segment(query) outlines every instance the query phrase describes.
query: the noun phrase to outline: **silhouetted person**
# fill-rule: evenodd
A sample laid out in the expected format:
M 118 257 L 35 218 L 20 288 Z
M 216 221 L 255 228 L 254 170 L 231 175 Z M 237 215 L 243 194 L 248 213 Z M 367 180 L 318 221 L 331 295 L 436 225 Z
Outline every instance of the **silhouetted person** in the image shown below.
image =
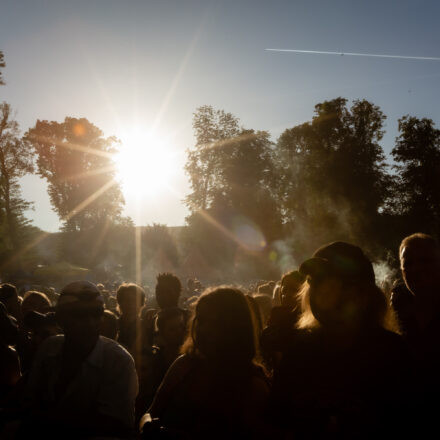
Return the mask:
M 5 306 L 8 314 L 16 320 L 18 327 L 18 332 L 15 347 L 20 359 L 22 372 L 26 372 L 29 368 L 32 356 L 32 351 L 30 345 L 30 339 L 27 331 L 23 323 L 23 319 L 21 297 L 18 296 L 18 291 L 14 285 L 7 283 L 0 284 L 0 300 Z
M 16 343 L 18 334 L 18 327 L 15 319 L 8 314 L 4 305 L 0 301 L 0 406 L 2 408 L 6 398 L 9 394 L 20 378 L 21 374 L 20 369 L 20 361 L 17 353 L 13 347 Z
M 140 387 L 137 402 L 137 408 L 139 408 L 139 418 L 145 412 L 145 408 L 149 407 L 157 390 L 165 375 L 168 369 L 180 354 L 181 347 L 186 335 L 186 315 L 182 309 L 178 308 L 168 308 L 160 311 L 157 316 L 158 338 L 159 345 L 144 350 L 142 360 L 142 367 L 139 371 L 139 381 Z
M 37 291 L 27 291 L 24 296 L 20 307 L 21 307 L 22 324 L 20 327 L 19 339 L 18 340 L 17 349 L 20 355 L 23 374 L 24 373 L 28 372 L 32 363 L 34 357 L 39 344 L 41 340 L 39 336 L 35 336 L 31 328 L 27 324 L 27 322 L 33 322 L 33 318 L 31 316 L 30 320 L 26 319 L 28 314 L 34 314 L 35 312 L 39 314 L 44 315 L 51 310 L 51 304 L 49 298 L 44 293 Z
M 256 294 L 258 295 L 254 295 L 254 298 L 259 307 L 261 314 L 262 321 L 262 325 L 263 329 L 266 327 L 271 313 L 272 307 L 272 297 L 268 295 L 264 294 Z
M 94 284 L 84 281 L 78 281 L 69 284 L 62 290 L 56 308 L 57 319 L 65 334 L 47 339 L 40 348 L 33 365 L 29 380 L 29 388 L 32 400 L 32 410 L 30 418 L 22 425 L 22 437 L 41 435 L 44 438 L 76 438 L 98 436 L 124 437 L 130 435 L 134 422 L 134 404 L 137 393 L 137 378 L 133 360 L 129 353 L 117 343 L 99 335 L 100 324 L 103 311 L 103 301 L 99 291 Z
M 414 327 L 418 327 L 414 315 L 414 296 L 405 283 L 401 280 L 396 280 L 391 290 L 391 304 L 393 308 L 401 334 L 406 338 L 410 334 L 414 332 Z
M 161 358 L 163 363 L 163 370 L 164 374 L 169 367 L 179 355 L 182 344 L 186 335 L 186 314 L 181 308 L 170 308 L 159 311 L 157 321 L 160 345 L 158 345 L 161 354 Z
M 20 327 L 22 321 L 21 304 L 19 300 L 18 294 L 17 290 L 15 286 L 9 283 L 0 284 L 0 302 L 2 302 L 6 308 L 8 314 L 15 318 Z
M 186 299 L 190 298 L 197 294 L 195 286 L 195 280 L 192 278 L 188 278 L 187 281 L 187 283 L 185 295 Z
M 61 333 L 61 330 L 57 324 L 56 317 L 54 312 L 42 313 L 32 310 L 25 313 L 23 321 L 23 326 L 26 330 L 28 338 L 25 352 L 21 355 L 22 369 L 23 373 L 28 373 L 31 367 L 36 354 L 39 348 L 44 341 L 51 336 L 54 336 Z
M 281 279 L 280 290 L 280 299 L 281 305 L 272 308 L 267 322 L 267 326 L 264 330 L 261 339 L 261 343 L 262 353 L 266 364 L 270 370 L 279 364 L 283 353 L 290 342 L 295 330 L 295 327 L 301 312 L 301 308 L 298 299 L 298 294 L 305 280 L 305 276 L 296 270 L 285 273 Z
M 51 287 L 47 288 L 45 292 L 44 292 L 50 301 L 51 305 L 51 306 L 56 304 L 58 299 L 59 295 L 56 291 L 54 287 Z
M 107 303 L 106 305 L 107 309 L 118 315 L 119 314 L 117 308 L 118 310 L 118 306 L 116 298 L 114 295 L 109 295 L 109 297 L 107 299 Z
M 281 286 L 279 281 L 275 286 L 274 289 L 272 296 L 272 303 L 274 307 L 282 305 L 281 304 Z
M 259 305 L 255 298 L 249 294 L 246 294 L 245 296 L 248 303 L 251 314 L 252 317 L 257 338 L 259 339 L 262 333 L 263 329 L 263 319 L 261 310 Z
M 49 312 L 51 308 L 51 303 L 47 295 L 41 292 L 35 291 L 27 291 L 23 297 L 23 300 L 21 304 L 21 310 L 23 318 L 25 317 L 27 313 L 31 311 L 35 311 L 43 314 Z
M 141 287 L 133 283 L 129 283 L 120 285 L 117 291 L 116 296 L 120 312 L 119 323 L 119 331 L 118 342 L 122 345 L 136 358 L 137 354 L 135 353 L 140 351 L 142 346 L 141 333 L 141 323 L 139 313 L 145 301 L 145 292 Z
M 395 291 L 392 297 L 392 302 L 398 318 L 406 330 L 406 336 L 410 339 L 417 338 L 425 332 L 428 337 L 432 330 L 440 331 L 440 248 L 437 242 L 430 236 L 418 233 L 407 237 L 402 241 L 399 252 L 402 274 L 407 290 L 402 288 Z
M 258 434 L 262 421 L 269 390 L 262 370 L 253 362 L 256 354 L 255 341 L 255 331 L 249 307 L 245 297 L 239 290 L 227 287 L 219 287 L 204 293 L 198 301 L 192 326 L 186 343 L 183 350 L 185 354 L 177 359 L 167 373 L 149 411 L 152 418 L 158 417 L 162 425 L 171 431 L 177 432 L 176 438 L 223 438 L 252 438 Z
M 438 397 L 440 390 L 440 246 L 433 237 L 425 234 L 418 233 L 407 237 L 401 243 L 399 251 L 402 274 L 406 287 L 401 287 L 393 290 L 392 302 L 400 325 L 411 352 L 414 357 L 417 370 L 418 398 L 418 416 L 426 428 L 424 432 L 428 433 L 430 428 L 436 429 L 436 420 L 439 408 Z M 424 421 L 430 421 L 429 428 Z
M 104 336 L 110 339 L 117 340 L 118 336 L 119 327 L 118 326 L 118 319 L 112 311 L 108 310 L 104 310 L 101 322 L 100 331 L 100 335 Z
M 160 341 L 157 340 L 158 334 L 157 322 L 158 312 L 165 309 L 179 307 L 179 301 L 182 289 L 181 283 L 178 277 L 170 273 L 162 273 L 157 276 L 157 281 L 155 291 L 155 296 L 159 309 L 150 309 L 143 312 L 142 321 L 143 334 L 145 338 L 144 347 L 146 348 L 160 345 Z M 188 319 L 188 314 L 185 310 L 185 315 Z
M 281 305 L 288 308 L 292 310 L 297 308 L 298 304 L 297 295 L 305 280 L 305 276 L 296 270 L 284 274 L 281 280 L 281 289 L 280 293 Z
M 303 311 L 298 325 L 299 329 L 274 375 L 273 400 L 275 420 L 296 438 L 370 438 L 374 435 L 391 434 L 397 435 L 403 430 L 406 420 L 406 400 L 411 400 L 411 372 L 409 359 L 401 337 L 384 329 L 387 307 L 385 296 L 376 285 L 372 264 L 359 247 L 344 242 L 337 242 L 318 248 L 313 257 L 301 264 L 300 271 L 308 279 L 301 291 Z
M 160 309 L 162 309 L 178 307 L 179 300 L 182 289 L 180 281 L 178 277 L 170 273 L 162 273 L 157 276 L 157 281 L 156 285 L 155 292 L 157 303 Z
M 272 296 L 275 285 L 275 283 L 271 282 L 269 282 L 258 286 L 257 290 L 258 294 L 262 294 L 270 296 Z

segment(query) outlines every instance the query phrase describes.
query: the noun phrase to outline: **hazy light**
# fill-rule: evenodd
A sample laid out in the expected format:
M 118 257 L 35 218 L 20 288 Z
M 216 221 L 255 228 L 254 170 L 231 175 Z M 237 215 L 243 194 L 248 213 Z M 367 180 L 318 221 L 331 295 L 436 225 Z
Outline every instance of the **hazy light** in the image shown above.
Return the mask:
M 177 159 L 170 145 L 165 138 L 161 137 L 156 134 L 136 130 L 121 136 L 122 140 L 122 145 L 119 152 L 114 156 L 117 172 L 117 178 L 121 183 L 123 191 L 126 197 L 156 197 L 164 194 L 171 184 L 171 180 L 177 171 L 178 163 Z
M 237 241 L 241 247 L 249 251 L 259 251 L 263 250 L 266 246 L 266 241 L 264 236 L 260 229 L 255 223 L 248 219 L 242 216 L 238 216 L 233 219 L 233 224 L 232 231 Z

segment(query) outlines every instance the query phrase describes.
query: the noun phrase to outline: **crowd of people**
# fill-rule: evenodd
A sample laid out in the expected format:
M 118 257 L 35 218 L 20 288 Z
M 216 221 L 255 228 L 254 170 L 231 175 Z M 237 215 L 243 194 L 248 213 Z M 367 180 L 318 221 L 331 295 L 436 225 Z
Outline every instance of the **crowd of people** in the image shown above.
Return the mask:
M 280 281 L 262 282 L 245 289 L 232 286 L 216 286 L 203 289 L 197 281 L 189 280 L 184 290 L 177 276 L 167 272 L 158 275 L 154 298 L 149 297 L 143 288 L 133 283 L 123 283 L 113 291 L 87 281 L 71 282 L 50 298 L 42 292 L 28 291 L 21 297 L 13 284 L 0 284 L 0 437 L 5 439 L 50 438 L 135 438 L 156 439 L 215 438 L 368 438 L 385 435 L 435 435 L 440 383 L 440 244 L 430 235 L 418 233 L 404 238 L 399 249 L 401 279 L 396 281 L 391 295 L 386 295 L 377 285 L 371 261 L 359 247 L 345 242 L 336 242 L 324 245 L 298 267 L 283 275 Z

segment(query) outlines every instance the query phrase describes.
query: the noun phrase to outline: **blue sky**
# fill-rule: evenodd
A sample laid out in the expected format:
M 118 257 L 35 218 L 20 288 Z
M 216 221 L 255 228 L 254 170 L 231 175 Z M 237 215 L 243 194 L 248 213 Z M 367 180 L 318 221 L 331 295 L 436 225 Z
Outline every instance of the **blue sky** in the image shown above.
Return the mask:
M 440 62 L 346 57 L 265 52 L 264 48 L 278 48 L 440 57 L 439 1 L 270 1 L 176 1 L 50 0 L 10 1 L 0 0 L 0 48 L 5 54 L 7 65 L 4 74 L 7 85 L 0 88 L 0 100 L 9 102 L 14 108 L 23 131 L 34 125 L 37 119 L 63 120 L 65 116 L 86 117 L 108 135 L 119 135 L 121 131 L 134 126 L 148 129 L 160 114 L 159 132 L 173 137 L 173 145 L 178 154 L 179 170 L 172 183 L 177 191 L 142 201 L 141 207 L 136 208 L 136 201 L 127 196 L 127 214 L 135 216 L 136 209 L 140 210 L 138 220 L 142 225 L 157 222 L 173 225 L 183 224 L 186 210 L 181 201 L 189 189 L 183 170 L 186 149 L 193 145 L 191 117 L 197 107 L 206 104 L 229 111 L 239 117 L 246 128 L 269 130 L 274 141 L 283 130 L 310 119 L 316 103 L 339 96 L 350 99 L 365 98 L 380 106 L 388 117 L 383 145 L 386 152 L 391 151 L 397 131 L 397 119 L 406 114 L 431 118 L 440 124 Z M 44 230 L 55 231 L 59 225 L 57 216 L 51 209 L 44 182 L 35 175 L 23 178 L 24 198 L 35 202 L 35 211 L 27 213 Z

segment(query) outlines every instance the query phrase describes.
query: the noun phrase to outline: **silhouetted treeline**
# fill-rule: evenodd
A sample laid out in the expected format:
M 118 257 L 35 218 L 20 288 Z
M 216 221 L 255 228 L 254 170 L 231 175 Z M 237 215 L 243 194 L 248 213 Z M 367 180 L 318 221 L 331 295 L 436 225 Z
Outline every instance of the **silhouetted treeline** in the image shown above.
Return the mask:
M 217 265 L 234 263 L 234 256 L 244 252 L 262 262 L 260 270 L 267 269 L 268 260 L 282 265 L 282 260 L 287 254 L 298 260 L 308 255 L 321 243 L 337 239 L 359 243 L 377 258 L 386 259 L 391 249 L 394 253 L 401 236 L 420 229 L 438 237 L 440 184 L 440 132 L 431 120 L 405 116 L 399 120 L 399 134 L 391 154 L 395 164 L 389 165 L 380 142 L 383 138 L 385 116 L 378 106 L 365 100 L 356 100 L 349 106 L 346 99 L 338 98 L 316 104 L 312 120 L 285 130 L 276 142 L 271 142 L 268 132 L 258 132 L 240 127 L 238 118 L 228 113 L 205 105 L 194 113 L 195 148 L 190 150 L 186 169 L 193 189 L 186 201 L 191 213 L 187 220 L 189 241 L 198 246 L 203 255 Z
M 285 130 L 274 143 L 268 132 L 241 127 L 238 117 L 206 105 L 195 110 L 193 124 L 196 143 L 189 151 L 185 169 L 192 188 L 185 200 L 190 212 L 185 226 L 175 233 L 160 225 L 136 230 L 131 219 L 122 216 L 124 201 L 119 187 L 115 182 L 111 156 L 118 148 L 118 139 L 104 137 L 102 131 L 84 118 L 65 118 L 64 122 L 38 121 L 23 137 L 7 103 L 1 105 L 0 148 L 0 273 L 4 279 L 26 277 L 34 273 L 36 266 L 64 262 L 91 270 L 99 278 L 131 279 L 146 280 L 156 271 L 175 270 L 182 276 L 198 276 L 208 281 L 246 281 L 258 277 L 272 278 L 307 256 L 321 243 L 333 240 L 343 240 L 360 244 L 375 258 L 389 260 L 402 236 L 419 229 L 438 237 L 440 209 L 440 133 L 432 120 L 405 116 L 399 120 L 399 133 L 391 153 L 394 164 L 388 164 L 381 143 L 386 117 L 378 106 L 365 100 L 357 100 L 350 104 L 342 97 L 316 104 L 312 120 Z M 50 200 L 63 225 L 49 253 L 37 229 L 30 226 L 24 215 L 30 204 L 22 199 L 17 178 L 34 171 L 47 180 Z

